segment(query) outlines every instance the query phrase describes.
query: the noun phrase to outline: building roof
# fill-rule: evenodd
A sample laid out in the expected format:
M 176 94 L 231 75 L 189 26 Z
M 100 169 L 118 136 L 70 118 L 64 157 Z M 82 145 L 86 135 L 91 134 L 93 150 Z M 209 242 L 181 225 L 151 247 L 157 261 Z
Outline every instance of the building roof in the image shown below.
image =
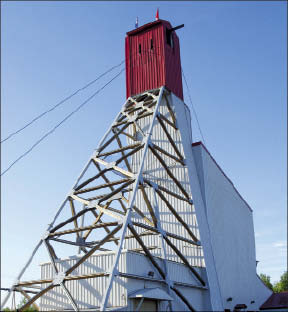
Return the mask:
M 277 293 L 273 293 L 264 303 L 260 308 L 260 310 L 275 309 L 288 308 L 288 291 L 284 291 L 286 292 Z
M 136 291 L 135 291 L 129 295 L 129 298 L 142 298 L 153 299 L 162 300 L 173 301 L 173 298 L 168 295 L 163 289 L 159 288 L 143 288 L 145 289 L 140 289 Z
M 129 36 L 134 35 L 141 32 L 153 27 L 158 24 L 162 24 L 169 25 L 171 28 L 171 24 L 168 21 L 160 19 L 155 21 L 154 21 L 143 25 L 133 30 L 126 33 Z

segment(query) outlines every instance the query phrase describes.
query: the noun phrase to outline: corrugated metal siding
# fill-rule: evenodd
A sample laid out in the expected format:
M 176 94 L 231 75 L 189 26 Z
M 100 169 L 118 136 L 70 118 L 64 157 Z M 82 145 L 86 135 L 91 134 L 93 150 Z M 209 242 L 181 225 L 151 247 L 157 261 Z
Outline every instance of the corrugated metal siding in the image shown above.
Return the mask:
M 128 252 L 126 261 L 127 265 L 127 272 L 130 274 L 145 276 L 147 277 L 150 270 L 155 272 L 154 278 L 157 278 L 157 276 L 161 279 L 158 275 L 157 269 L 153 266 L 147 257 L 139 253 L 132 252 Z M 191 281 L 191 273 L 189 269 L 184 265 L 180 263 L 173 261 L 167 261 L 167 267 L 171 281 L 184 283 L 198 285 L 193 278 Z M 201 276 L 206 280 L 205 273 L 205 268 L 195 268 Z M 155 260 L 160 267 L 164 270 L 164 265 L 163 260 L 159 258 L 155 258 Z
M 65 284 L 78 305 L 79 309 L 86 309 L 99 307 L 108 277 L 103 278 L 93 278 L 85 280 L 65 282 Z M 147 288 L 159 287 L 166 291 L 166 287 L 163 283 L 133 279 L 115 277 L 110 296 L 108 307 L 127 307 L 129 294 L 138 289 Z M 119 266 L 118 270 L 123 273 L 127 273 L 139 276 L 147 277 L 150 270 L 155 272 L 154 279 L 160 278 L 157 271 L 146 256 L 133 252 L 123 252 L 120 257 Z M 102 254 L 92 256 L 80 266 L 75 274 L 80 275 L 108 271 L 112 263 L 114 254 L 108 253 L 100 253 Z M 72 309 L 72 308 L 66 296 L 60 287 L 56 287 L 41 298 L 40 307 L 42 311 Z M 179 263 L 168 261 L 167 264 L 169 274 L 171 281 L 176 282 L 188 283 L 196 285 L 198 284 L 191 278 L 191 274 L 185 265 Z M 53 274 L 51 263 L 41 264 L 41 279 L 52 278 Z M 76 256 L 74 259 L 63 260 L 57 263 L 57 267 L 60 271 L 66 269 L 77 262 Z M 172 293 L 172 295 L 175 300 L 174 305 L 174 310 L 183 310 L 183 303 Z M 188 293 L 187 300 L 194 293 L 199 291 L 188 287 Z M 155 260 L 159 266 L 163 268 L 163 260 L 156 258 Z M 204 279 L 205 275 L 204 269 L 198 268 L 200 274 Z M 195 301 L 199 301 L 200 297 Z M 45 287 L 49 285 L 42 285 Z
M 173 34 L 174 45 L 173 50 L 166 42 L 166 27 L 171 28 L 170 22 L 161 21 L 161 23 L 157 24 L 153 27 L 141 32 L 127 36 L 125 40 L 126 74 L 126 93 L 127 97 L 141 93 L 145 91 L 163 86 L 165 86 L 181 99 L 183 99 L 183 95 L 181 74 L 180 53 L 179 41 L 177 35 Z M 151 49 L 151 38 L 153 41 L 153 49 Z M 141 55 L 139 52 L 139 46 L 141 43 Z
M 65 284 L 78 305 L 79 309 L 85 309 L 100 306 L 101 301 L 108 279 L 107 275 L 106 277 L 101 277 L 64 282 Z M 92 256 L 77 268 L 72 275 L 83 275 L 109 271 L 113 263 L 115 253 L 109 253 L 105 254 L 101 254 Z M 61 310 L 71 308 L 71 306 L 66 296 L 59 286 L 46 293 L 41 299 L 41 310 L 45 311 L 53 309 L 56 310 Z M 123 278 L 115 278 L 112 287 L 110 299 L 107 306 L 127 306 L 127 293 L 125 285 L 127 279 Z M 52 278 L 54 274 L 50 263 L 41 265 L 41 278 L 44 279 Z M 75 264 L 78 258 L 73 259 L 63 260 L 56 264 L 59 271 L 63 271 Z M 126 272 L 126 258 L 125 254 L 121 254 L 119 264 L 119 271 Z M 45 287 L 49 285 L 42 285 Z
M 225 176 L 220 168 L 208 152 L 201 144 L 192 148 L 201 185 L 204 194 L 214 259 L 220 286 L 224 307 L 231 310 L 236 303 L 245 303 L 248 310 L 258 309 L 261 304 L 271 293 L 259 280 L 256 274 L 256 262 L 254 233 L 252 212 L 247 206 L 247 204 L 238 193 L 231 181 Z M 230 296 L 233 297 L 233 302 L 226 302 L 225 298 Z M 251 299 L 256 302 L 251 304 Z
M 148 151 L 144 165 L 143 177 L 167 188 L 177 194 L 183 196 L 181 192 L 174 182 L 167 174 L 165 170 L 152 153 Z M 194 206 L 165 193 L 164 195 L 170 203 L 176 210 L 181 217 L 189 226 L 195 235 L 200 239 L 198 227 L 195 213 Z M 191 239 L 189 234 L 170 211 L 162 200 L 157 195 L 161 223 L 164 230 L 171 232 L 189 239 Z M 187 258 L 191 265 L 201 267 L 205 266 L 202 247 L 194 246 L 178 240 L 170 239 Z M 190 196 L 192 198 L 187 170 L 187 168 L 183 167 L 167 156 L 160 154 L 172 172 Z M 168 140 L 158 121 L 154 125 L 151 141 L 159 146 L 171 154 L 177 156 L 172 146 Z M 147 246 L 156 246 L 157 249 L 151 250 L 151 253 L 156 256 L 161 257 L 161 242 L 158 235 L 150 235 L 141 237 Z M 184 154 L 180 132 L 167 125 L 167 129 L 182 155 Z M 147 217 L 151 218 L 143 197 L 141 191 L 138 191 L 136 197 L 135 204 Z M 137 172 L 142 154 L 138 153 L 133 156 L 132 164 L 133 172 Z M 124 243 L 126 249 L 133 249 L 141 247 L 135 239 L 128 239 Z M 166 105 L 166 101 L 164 99 L 159 108 L 160 112 L 168 119 L 172 121 L 171 117 Z M 138 120 L 138 123 L 144 132 L 149 128 L 151 117 Z M 166 245 L 168 259 L 175 261 L 182 262 L 172 249 Z M 146 192 L 149 198 L 153 199 L 153 192 L 151 188 L 146 188 Z M 136 221 L 144 221 L 136 215 L 133 219 Z M 187 129 L 190 129 L 189 119 L 187 121 Z M 129 130 L 133 135 L 133 126 Z M 143 231 L 136 227 L 137 232 Z M 173 106 L 170 100 L 170 104 L 173 110 Z

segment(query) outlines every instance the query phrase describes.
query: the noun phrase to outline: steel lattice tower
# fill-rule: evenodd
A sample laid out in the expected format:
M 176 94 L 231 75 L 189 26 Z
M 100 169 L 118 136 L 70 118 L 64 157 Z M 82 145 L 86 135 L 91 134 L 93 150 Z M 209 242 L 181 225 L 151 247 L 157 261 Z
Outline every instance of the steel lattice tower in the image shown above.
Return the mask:
M 40 305 L 45 305 L 50 296 L 62 296 L 67 305 L 76 311 L 86 310 L 76 291 L 78 283 L 85 281 L 101 280 L 102 286 L 96 289 L 100 304 L 93 309 L 104 311 L 113 307 L 111 299 L 115 283 L 137 279 L 142 279 L 162 285 L 170 296 L 181 303 L 183 308 L 194 311 L 193 302 L 182 292 L 183 283 L 175 281 L 169 268 L 172 262 L 181 263 L 188 272 L 189 287 L 209 292 L 212 310 L 223 310 L 215 265 L 212 253 L 210 234 L 192 150 L 192 135 L 189 111 L 183 101 L 179 44 L 175 31 L 168 22 L 159 20 L 127 34 L 126 43 L 126 55 L 127 99 L 82 172 L 60 207 L 54 219 L 36 247 L 12 288 L 22 293 L 29 300 L 21 307 L 20 311 L 31 305 L 37 307 L 36 302 L 40 298 Z M 124 250 L 139 253 L 146 257 L 155 271 L 155 277 L 142 277 L 120 269 L 119 262 Z M 51 269 L 48 277 L 35 280 L 23 280 L 23 274 L 37 251 L 45 246 Z M 112 252 L 113 260 L 108 269 L 91 270 L 86 272 L 82 269 L 97 252 Z M 82 252 L 76 260 L 63 267 L 57 254 L 63 245 L 69 245 Z M 174 70 L 166 72 L 172 65 L 178 67 L 176 78 Z M 133 42 L 138 36 L 142 38 L 136 46 Z M 176 65 L 171 58 L 172 53 L 177 60 Z M 165 71 L 165 75 L 156 73 L 160 70 Z M 146 78 L 146 82 L 141 85 L 140 80 Z M 155 30 L 159 35 L 150 34 Z M 145 89 L 155 84 L 155 88 Z M 163 37 L 156 41 L 162 32 Z M 169 307 L 174 310 L 170 300 Z

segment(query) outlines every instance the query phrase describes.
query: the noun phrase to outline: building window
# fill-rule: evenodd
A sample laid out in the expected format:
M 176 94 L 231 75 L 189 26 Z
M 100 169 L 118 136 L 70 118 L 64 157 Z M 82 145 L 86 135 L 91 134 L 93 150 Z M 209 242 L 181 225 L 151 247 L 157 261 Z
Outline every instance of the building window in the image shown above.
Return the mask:
M 157 300 L 148 299 L 144 298 L 141 299 L 143 300 L 139 299 L 134 299 L 133 310 L 136 311 L 142 312 L 143 311 L 147 312 L 148 311 L 153 312 L 157 312 L 158 310 L 158 304 Z
M 167 27 L 166 30 L 166 42 L 169 46 L 173 47 L 173 38 L 172 33 Z
M 139 54 L 141 54 L 141 45 L 140 43 L 138 48 Z
M 150 42 L 150 49 L 153 50 L 153 39 L 151 37 Z

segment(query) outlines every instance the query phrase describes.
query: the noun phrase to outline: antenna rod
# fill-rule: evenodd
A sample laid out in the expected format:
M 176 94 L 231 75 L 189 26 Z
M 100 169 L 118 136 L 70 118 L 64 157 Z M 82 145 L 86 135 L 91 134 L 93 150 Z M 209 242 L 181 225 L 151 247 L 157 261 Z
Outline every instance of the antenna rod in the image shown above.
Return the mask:
M 180 29 L 180 28 L 184 27 L 184 24 L 182 24 L 173 28 L 169 29 L 170 32 Z

